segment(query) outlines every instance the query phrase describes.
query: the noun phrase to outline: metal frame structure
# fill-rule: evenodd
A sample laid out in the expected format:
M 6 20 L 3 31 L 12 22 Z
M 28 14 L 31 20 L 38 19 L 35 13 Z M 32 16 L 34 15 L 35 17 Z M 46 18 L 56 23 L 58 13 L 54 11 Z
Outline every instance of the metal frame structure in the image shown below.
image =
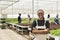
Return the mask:
M 47 2 L 45 1 L 50 2 L 56 2 L 56 13 L 58 14 L 59 13 L 58 10 L 59 12 L 58 7 L 58 2 L 60 2 L 60 0 L 37 0 L 37 7 L 38 5 L 38 1 L 43 1 Z M 33 6 L 32 7 L 33 12 L 32 13 L 33 16 L 32 16 L 34 19 L 34 8 L 35 10 L 34 6 L 35 8 L 34 4 L 34 0 L 32 0 L 33 5 L 32 3 Z M 53 7 L 51 7 L 52 13 L 54 11 Z M 39 9 L 38 6 L 37 9 Z M 48 11 L 48 10 L 47 9 L 47 11 Z
M 0 12 L 1 16 L 4 9 L 5 10 L 10 6 L 12 6 L 16 3 L 20 1 L 18 0 L 0 0 L 0 8 L 1 14 Z
M 2 2 L 2 3 L 0 3 L 1 6 L 3 5 L 3 6 L 7 6 L 2 9 L 3 10 L 9 7 L 9 6 L 11 6 L 17 2 L 19 2 L 19 0 L 16 1 L 13 1 L 13 0 L 12 1 L 9 1 L 9 0 L 1 0 L 0 2 Z M 5 4 L 3 2 L 8 2 Z M 9 4 L 10 3 L 10 4 Z M 1 7 L 2 8 L 2 7 Z
M 0 10 L 2 15 L 3 10 L 5 10 L 11 6 L 12 6 L 12 14 L 13 14 L 13 6 L 15 3 L 18 3 L 20 0 L 0 0 Z M 40 8 L 38 7 L 39 5 L 38 5 L 39 4 L 38 1 L 45 1 L 46 2 L 47 1 L 47 2 L 52 2 L 53 1 L 53 2 L 56 2 L 56 10 L 57 10 L 57 14 L 58 14 L 58 2 L 60 2 L 59 0 L 36 0 L 37 1 L 37 10 Z M 35 12 L 34 11 L 35 11 L 35 6 L 34 5 L 36 4 L 34 2 L 35 0 L 32 0 L 32 18 L 34 18 L 34 14 Z M 5 2 L 4 4 L 3 2 Z M 25 10 L 23 10 L 24 12 Z M 53 10 L 53 9 L 50 9 Z M 23 9 L 25 9 L 23 8 Z M 52 12 L 53 12 L 53 11 Z

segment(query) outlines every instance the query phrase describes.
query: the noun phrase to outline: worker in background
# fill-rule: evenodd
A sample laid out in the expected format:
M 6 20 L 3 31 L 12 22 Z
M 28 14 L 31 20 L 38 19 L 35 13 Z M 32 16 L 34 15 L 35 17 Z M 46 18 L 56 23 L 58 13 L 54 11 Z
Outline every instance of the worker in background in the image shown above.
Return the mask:
M 58 15 L 59 17 L 58 13 L 54 19 L 54 23 L 56 24 L 60 24 L 59 23 Z
M 19 13 L 18 20 L 18 24 L 22 23 L 21 22 L 21 13 Z
M 48 14 L 46 21 L 46 25 L 45 23 L 46 27 L 48 27 L 50 26 L 50 14 Z
M 31 18 L 29 14 L 28 15 L 28 24 L 32 23 L 30 22 L 31 20 Z

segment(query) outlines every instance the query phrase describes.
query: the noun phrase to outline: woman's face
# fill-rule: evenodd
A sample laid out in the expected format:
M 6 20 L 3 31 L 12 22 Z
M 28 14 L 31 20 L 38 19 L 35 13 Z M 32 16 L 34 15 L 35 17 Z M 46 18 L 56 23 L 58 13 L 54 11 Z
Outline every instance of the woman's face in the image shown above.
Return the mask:
M 44 14 L 44 12 L 42 11 L 38 11 L 38 16 L 39 18 L 43 18 Z

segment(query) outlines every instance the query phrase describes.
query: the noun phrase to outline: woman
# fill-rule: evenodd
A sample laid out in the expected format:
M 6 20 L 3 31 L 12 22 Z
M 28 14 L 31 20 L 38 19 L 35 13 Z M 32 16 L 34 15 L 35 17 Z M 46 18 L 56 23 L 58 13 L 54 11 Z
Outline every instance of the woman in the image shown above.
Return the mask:
M 34 40 L 47 40 L 44 38 L 47 38 L 43 36 L 47 36 L 43 34 L 48 34 L 49 30 L 49 25 L 47 28 L 46 24 L 47 26 L 47 21 L 45 24 L 44 13 L 44 12 L 41 8 L 39 11 L 38 9 L 37 16 L 38 14 L 38 19 L 33 21 L 32 26 L 32 33 L 35 34 L 40 34 L 37 36 L 35 35 L 36 39 Z M 39 35 L 42 34 L 44 35 Z M 43 37 L 40 37 L 41 36 Z

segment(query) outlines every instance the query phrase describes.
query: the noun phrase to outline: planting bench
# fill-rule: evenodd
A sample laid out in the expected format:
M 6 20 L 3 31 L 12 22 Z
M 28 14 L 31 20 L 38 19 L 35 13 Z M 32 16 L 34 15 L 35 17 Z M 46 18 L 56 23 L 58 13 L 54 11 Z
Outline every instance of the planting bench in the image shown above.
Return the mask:
M 7 23 L 9 27 L 13 28 L 11 29 L 17 29 L 15 30 L 22 33 L 22 34 L 26 31 L 28 31 L 28 27 L 30 26 L 23 26 L 16 24 L 11 23 Z
M 60 29 L 60 24 L 56 24 L 52 22 L 51 24 L 50 22 L 50 27 L 51 31 L 53 29 Z

